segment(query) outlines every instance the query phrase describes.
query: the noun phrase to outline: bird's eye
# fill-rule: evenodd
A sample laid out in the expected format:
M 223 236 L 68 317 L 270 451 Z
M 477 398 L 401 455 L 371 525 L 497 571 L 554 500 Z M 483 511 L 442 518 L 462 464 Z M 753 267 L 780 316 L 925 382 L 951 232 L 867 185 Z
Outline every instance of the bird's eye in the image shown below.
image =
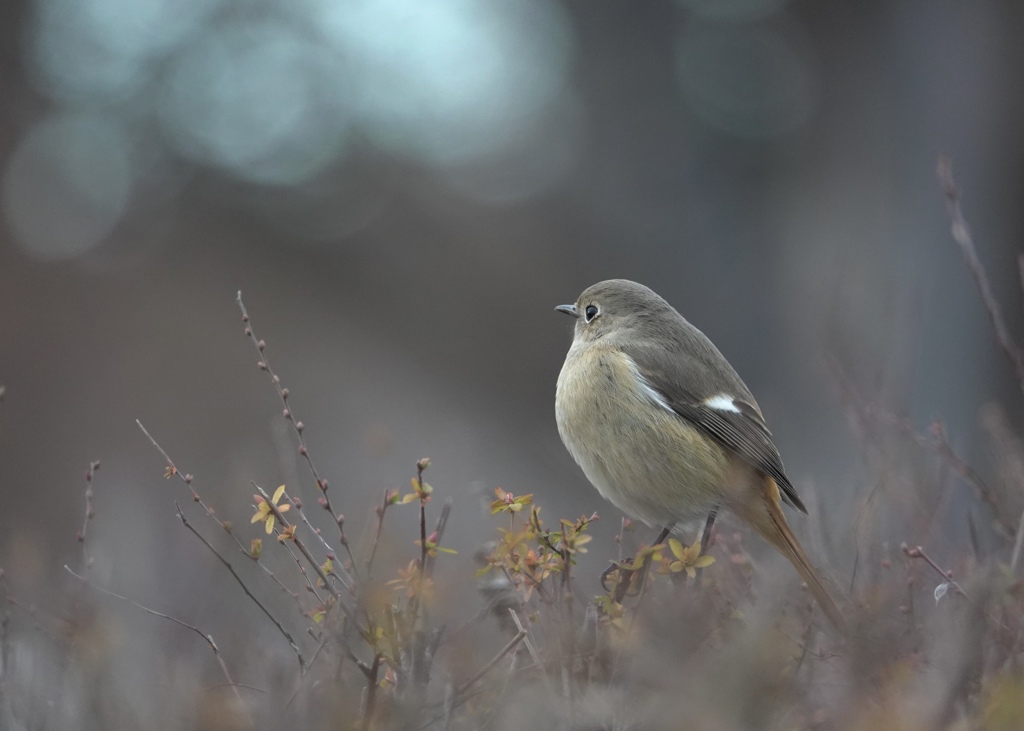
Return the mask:
M 585 321 L 589 323 L 597 316 L 598 312 L 598 308 L 594 305 L 588 305 L 585 309 Z

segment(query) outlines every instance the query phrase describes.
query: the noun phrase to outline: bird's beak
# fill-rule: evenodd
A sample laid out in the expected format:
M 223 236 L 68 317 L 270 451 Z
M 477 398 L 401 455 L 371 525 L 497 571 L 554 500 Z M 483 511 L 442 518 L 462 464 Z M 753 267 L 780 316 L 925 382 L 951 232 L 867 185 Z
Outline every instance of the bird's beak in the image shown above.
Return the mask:
M 576 309 L 575 305 L 564 304 L 554 307 L 555 310 L 566 314 L 576 318 L 580 317 Z

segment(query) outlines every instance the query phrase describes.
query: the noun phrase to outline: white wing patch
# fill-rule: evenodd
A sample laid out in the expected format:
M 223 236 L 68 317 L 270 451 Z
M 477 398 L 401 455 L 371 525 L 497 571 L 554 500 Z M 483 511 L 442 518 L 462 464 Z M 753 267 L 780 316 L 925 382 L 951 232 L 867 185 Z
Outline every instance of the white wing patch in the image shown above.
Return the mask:
M 675 414 L 675 412 L 660 392 L 650 385 L 640 372 L 635 362 L 627 355 L 623 354 L 631 373 L 637 381 L 640 388 L 651 400 L 669 412 Z
M 730 412 L 738 414 L 742 413 L 735 403 L 733 398 L 727 394 L 721 393 L 704 400 L 703 404 L 708 407 L 716 410 Z

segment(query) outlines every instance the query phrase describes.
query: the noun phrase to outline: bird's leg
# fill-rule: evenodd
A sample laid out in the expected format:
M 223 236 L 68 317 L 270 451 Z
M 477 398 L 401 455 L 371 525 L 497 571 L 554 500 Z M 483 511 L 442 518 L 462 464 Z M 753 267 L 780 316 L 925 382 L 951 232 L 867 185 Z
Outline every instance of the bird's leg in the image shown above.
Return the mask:
M 702 535 L 700 547 L 700 555 L 704 555 L 708 547 L 711 538 L 713 525 L 719 509 L 719 505 L 715 504 L 711 509 L 705 523 L 705 526 Z M 699 568 L 696 571 L 698 575 L 704 570 Z M 698 591 L 701 585 L 698 583 Z
M 707 549 L 710 541 L 713 525 L 719 509 L 719 505 L 715 504 L 712 508 L 707 518 L 703 532 L 701 542 L 701 554 L 703 555 Z
M 671 523 L 664 527 L 658 537 L 655 541 L 653 545 L 659 545 L 663 543 L 668 537 L 671 531 L 675 524 Z
M 616 588 L 614 600 L 620 601 L 625 595 L 629 588 L 632 581 L 634 570 L 622 568 L 624 564 L 632 563 L 633 559 L 631 557 L 621 562 L 613 562 L 603 571 L 600 577 L 600 581 L 602 588 L 606 591 L 611 591 L 607 585 L 607 577 L 616 570 L 621 572 Z M 675 524 L 673 522 L 664 527 L 658 537 L 652 545 L 660 545 L 666 540 Z M 717 505 L 715 509 L 717 512 Z

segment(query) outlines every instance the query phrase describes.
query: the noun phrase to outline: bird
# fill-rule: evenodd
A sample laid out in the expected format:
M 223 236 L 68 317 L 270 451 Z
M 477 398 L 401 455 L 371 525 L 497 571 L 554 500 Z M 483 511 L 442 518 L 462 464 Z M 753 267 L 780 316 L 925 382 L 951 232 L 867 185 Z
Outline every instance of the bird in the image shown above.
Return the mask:
M 557 380 L 555 406 L 558 433 L 570 454 L 602 496 L 631 517 L 667 530 L 679 523 L 710 514 L 709 525 L 720 505 L 731 511 L 790 561 L 831 623 L 842 632 L 846 620 L 784 517 L 783 502 L 803 513 L 808 512 L 789 479 L 758 403 L 734 369 L 710 340 L 658 294 L 640 283 L 614 278 L 587 287 L 572 305 L 559 305 L 555 309 L 576 319 L 573 339 Z

